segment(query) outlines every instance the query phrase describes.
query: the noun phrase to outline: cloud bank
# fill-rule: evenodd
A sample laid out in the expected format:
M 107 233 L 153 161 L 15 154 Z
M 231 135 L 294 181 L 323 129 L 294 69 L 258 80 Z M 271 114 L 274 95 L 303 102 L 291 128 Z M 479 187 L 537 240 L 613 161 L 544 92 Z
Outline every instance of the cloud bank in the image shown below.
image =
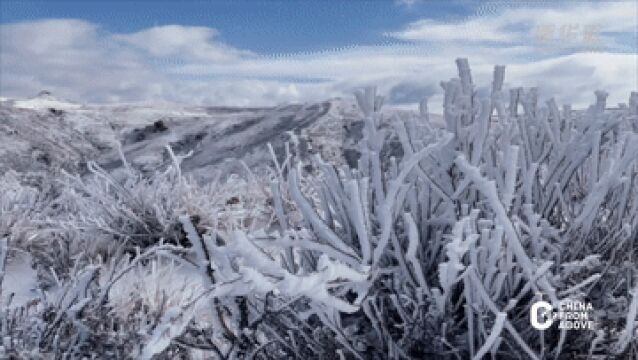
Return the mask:
M 218 41 L 218 29 L 180 25 L 157 26 L 132 33 L 109 33 L 96 24 L 76 19 L 52 19 L 1 25 L 0 95 L 10 97 L 29 97 L 44 89 L 71 100 L 96 103 L 165 101 L 192 104 L 252 106 L 316 100 L 337 96 L 348 96 L 357 86 L 378 85 L 391 103 L 403 105 L 415 102 L 422 96 L 431 97 L 434 106 L 442 93 L 438 82 L 455 76 L 454 58 L 468 57 L 478 84 L 489 84 L 493 65 L 506 64 L 506 85 L 539 86 L 542 93 L 550 93 L 562 101 L 582 106 L 594 99 L 590 91 L 603 88 L 611 92 L 610 103 L 626 101 L 630 91 L 636 91 L 637 61 L 635 42 L 635 2 L 593 5 L 577 3 L 559 8 L 521 8 L 492 11 L 479 10 L 480 16 L 449 22 L 427 19 L 419 20 L 384 35 L 397 41 L 389 45 L 358 47 L 308 54 L 291 54 L 276 57 L 258 54 Z M 588 48 L 586 35 L 597 41 L 595 48 Z
M 549 26 L 554 26 L 557 39 L 562 31 L 568 37 L 578 38 L 588 31 L 594 36 L 603 36 L 601 33 L 612 34 L 634 34 L 637 24 L 637 6 L 635 2 L 625 1 L 626 2 L 584 3 L 568 3 L 556 8 L 512 8 L 498 9 L 489 4 L 479 7 L 475 15 L 459 21 L 452 21 L 444 22 L 432 19 L 422 19 L 409 24 L 399 31 L 387 33 L 388 36 L 410 41 L 428 42 L 447 41 L 480 42 L 494 42 L 511 44 L 529 41 L 530 35 Z M 610 44 L 611 37 L 607 37 L 598 41 L 605 41 L 607 47 L 620 44 Z

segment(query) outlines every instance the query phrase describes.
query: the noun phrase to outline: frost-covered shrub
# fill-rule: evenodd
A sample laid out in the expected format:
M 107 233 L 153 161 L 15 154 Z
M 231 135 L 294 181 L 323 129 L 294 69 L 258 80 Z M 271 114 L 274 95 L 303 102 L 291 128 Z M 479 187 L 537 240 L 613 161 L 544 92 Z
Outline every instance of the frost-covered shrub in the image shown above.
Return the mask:
M 428 121 L 426 110 L 420 117 L 395 122 L 395 134 L 403 146 L 403 159 L 384 159 L 379 156 L 389 136 L 379 129 L 382 100 L 371 88 L 356 95 L 366 123 L 357 168 L 335 168 L 316 159 L 322 173 L 305 195 L 298 189 L 300 171 L 291 166 L 288 180 L 289 192 L 304 217 L 303 225 L 313 233 L 308 239 L 327 247 L 326 253 L 355 269 L 370 268 L 371 278 L 367 285 L 354 335 L 340 337 L 351 329 L 339 323 L 351 315 L 335 313 L 336 319 L 324 321 L 343 342 L 344 349 L 356 357 L 407 357 L 480 358 L 487 354 L 522 353 L 530 359 L 564 355 L 582 349 L 609 354 L 611 348 L 598 348 L 602 341 L 624 343 L 613 348 L 617 354 L 625 350 L 629 341 L 615 337 L 625 318 L 607 324 L 599 332 L 575 335 L 556 331 L 530 332 L 528 309 L 539 293 L 555 305 L 567 298 L 592 301 L 597 309 L 608 309 L 617 297 L 628 299 L 634 282 L 625 283 L 617 277 L 634 252 L 638 213 L 637 178 L 638 136 L 635 132 L 637 114 L 634 105 L 606 111 L 606 92 L 596 91 L 596 103 L 586 110 L 559 109 L 553 99 L 541 106 L 536 89 L 511 89 L 508 103 L 502 90 L 504 67 L 495 67 L 491 96 L 480 98 L 474 88 L 467 60 L 458 59 L 459 77 L 443 83 L 445 129 L 439 129 Z M 290 267 L 304 266 L 322 253 L 305 248 L 303 257 L 292 254 L 286 257 Z M 284 237 L 295 238 L 300 233 L 283 219 Z M 627 321 L 633 324 L 635 316 L 630 311 Z
M 69 218 L 65 225 L 69 229 L 90 236 L 101 234 L 102 239 L 91 239 L 92 245 L 114 247 L 125 246 L 127 251 L 132 251 L 136 248 L 144 249 L 162 241 L 179 242 L 181 237 L 177 219 L 182 209 L 187 185 L 175 167 L 170 167 L 165 171 L 159 171 L 148 179 L 128 166 L 120 180 L 92 163 L 87 164 L 92 176 L 87 178 L 71 177 L 65 185 L 68 208 L 66 212 Z
M 25 232 L 29 228 L 30 218 L 37 213 L 40 207 L 38 203 L 39 197 L 38 189 L 24 184 L 20 182 L 19 174 L 10 170 L 0 178 L 0 209 L 0 238 L 6 238 L 14 243 L 22 243 L 25 239 Z
M 124 161 L 125 167 L 116 174 L 109 173 L 94 163 L 88 162 L 89 175 L 83 177 L 70 175 L 62 180 L 63 194 L 56 200 L 62 216 L 52 219 L 53 223 L 83 239 L 85 247 L 83 251 L 107 253 L 122 251 L 133 253 L 139 249 L 145 249 L 159 242 L 188 245 L 188 241 L 178 219 L 181 215 L 188 215 L 201 233 L 213 229 L 250 229 L 264 225 L 269 216 L 265 204 L 268 193 L 253 181 L 246 180 L 231 176 L 224 181 L 214 181 L 205 186 L 197 184 L 191 177 L 183 175 L 180 169 L 181 157 L 177 157 L 167 148 L 173 163 L 165 169 L 148 176 L 130 166 Z
M 75 358 L 82 357 L 82 354 L 99 353 L 106 358 L 124 358 L 138 351 L 138 343 L 143 340 L 142 331 L 147 324 L 162 314 L 154 314 L 152 309 L 137 309 L 124 321 L 118 321 L 112 314 L 112 309 L 104 302 L 105 288 L 100 288 L 96 281 L 100 270 L 100 266 L 88 266 L 79 270 L 54 293 L 34 300 L 27 307 L 7 310 L 3 313 L 3 346 L 0 353 L 5 358 L 57 358 L 68 357 Z

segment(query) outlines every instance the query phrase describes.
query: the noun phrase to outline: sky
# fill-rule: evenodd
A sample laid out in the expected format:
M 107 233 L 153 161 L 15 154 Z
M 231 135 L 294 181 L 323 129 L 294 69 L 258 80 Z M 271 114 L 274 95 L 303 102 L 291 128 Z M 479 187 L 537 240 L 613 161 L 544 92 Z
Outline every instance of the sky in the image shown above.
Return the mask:
M 454 60 L 458 57 L 469 57 L 478 91 L 488 91 L 494 64 L 506 65 L 506 87 L 539 86 L 541 95 L 583 107 L 594 99 L 593 91 L 599 89 L 610 91 L 610 103 L 626 102 L 630 92 L 637 90 L 638 76 L 638 6 L 635 1 L 615 2 L 560 1 L 506 2 L 467 2 L 411 0 L 295 1 L 290 0 L 230 1 L 35 1 L 5 0 L 0 3 L 0 97 L 31 97 L 44 89 L 71 101 L 91 103 L 142 102 L 168 102 L 203 105 L 262 106 L 348 96 L 357 88 L 375 84 L 391 105 L 413 106 L 425 97 L 430 98 L 431 108 L 436 109 L 442 97 L 440 82 L 456 76 Z

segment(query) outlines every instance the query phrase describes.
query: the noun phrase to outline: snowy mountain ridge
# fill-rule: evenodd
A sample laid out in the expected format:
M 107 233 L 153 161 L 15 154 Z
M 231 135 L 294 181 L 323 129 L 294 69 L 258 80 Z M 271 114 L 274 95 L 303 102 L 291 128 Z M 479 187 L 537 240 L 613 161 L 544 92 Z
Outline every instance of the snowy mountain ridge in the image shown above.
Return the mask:
M 344 150 L 355 143 L 354 139 L 361 136 L 360 113 L 354 101 L 337 98 L 315 103 L 247 108 L 191 106 L 172 104 L 143 104 L 83 105 L 60 99 L 45 90 L 31 99 L 8 99 L 2 102 L 0 113 L 2 117 L 0 128 L 6 139 L 0 147 L 0 169 L 41 169 L 47 166 L 74 168 L 92 159 L 111 171 L 122 166 L 119 145 L 128 162 L 142 169 L 150 171 L 166 163 L 168 157 L 164 149 L 169 145 L 176 154 L 184 155 L 193 152 L 183 163 L 183 169 L 203 179 L 210 178 L 212 168 L 225 170 L 238 169 L 238 164 L 231 159 L 241 159 L 251 168 L 268 165 L 272 158 L 267 146 L 269 142 L 280 155 L 292 131 L 306 140 L 309 151 L 321 153 L 322 157 L 336 164 L 345 163 Z M 385 118 L 391 120 L 395 114 L 410 113 L 404 110 L 385 110 Z

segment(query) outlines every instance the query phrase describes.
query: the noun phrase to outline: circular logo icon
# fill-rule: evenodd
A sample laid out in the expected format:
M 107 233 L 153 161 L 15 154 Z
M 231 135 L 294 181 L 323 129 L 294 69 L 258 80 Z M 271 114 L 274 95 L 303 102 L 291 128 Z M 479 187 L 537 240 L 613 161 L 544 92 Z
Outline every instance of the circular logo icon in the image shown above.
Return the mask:
M 552 314 L 553 310 L 553 306 L 549 303 L 545 301 L 538 301 L 531 306 L 530 311 L 530 322 L 533 327 L 538 330 L 545 330 L 552 326 L 553 321 Z

